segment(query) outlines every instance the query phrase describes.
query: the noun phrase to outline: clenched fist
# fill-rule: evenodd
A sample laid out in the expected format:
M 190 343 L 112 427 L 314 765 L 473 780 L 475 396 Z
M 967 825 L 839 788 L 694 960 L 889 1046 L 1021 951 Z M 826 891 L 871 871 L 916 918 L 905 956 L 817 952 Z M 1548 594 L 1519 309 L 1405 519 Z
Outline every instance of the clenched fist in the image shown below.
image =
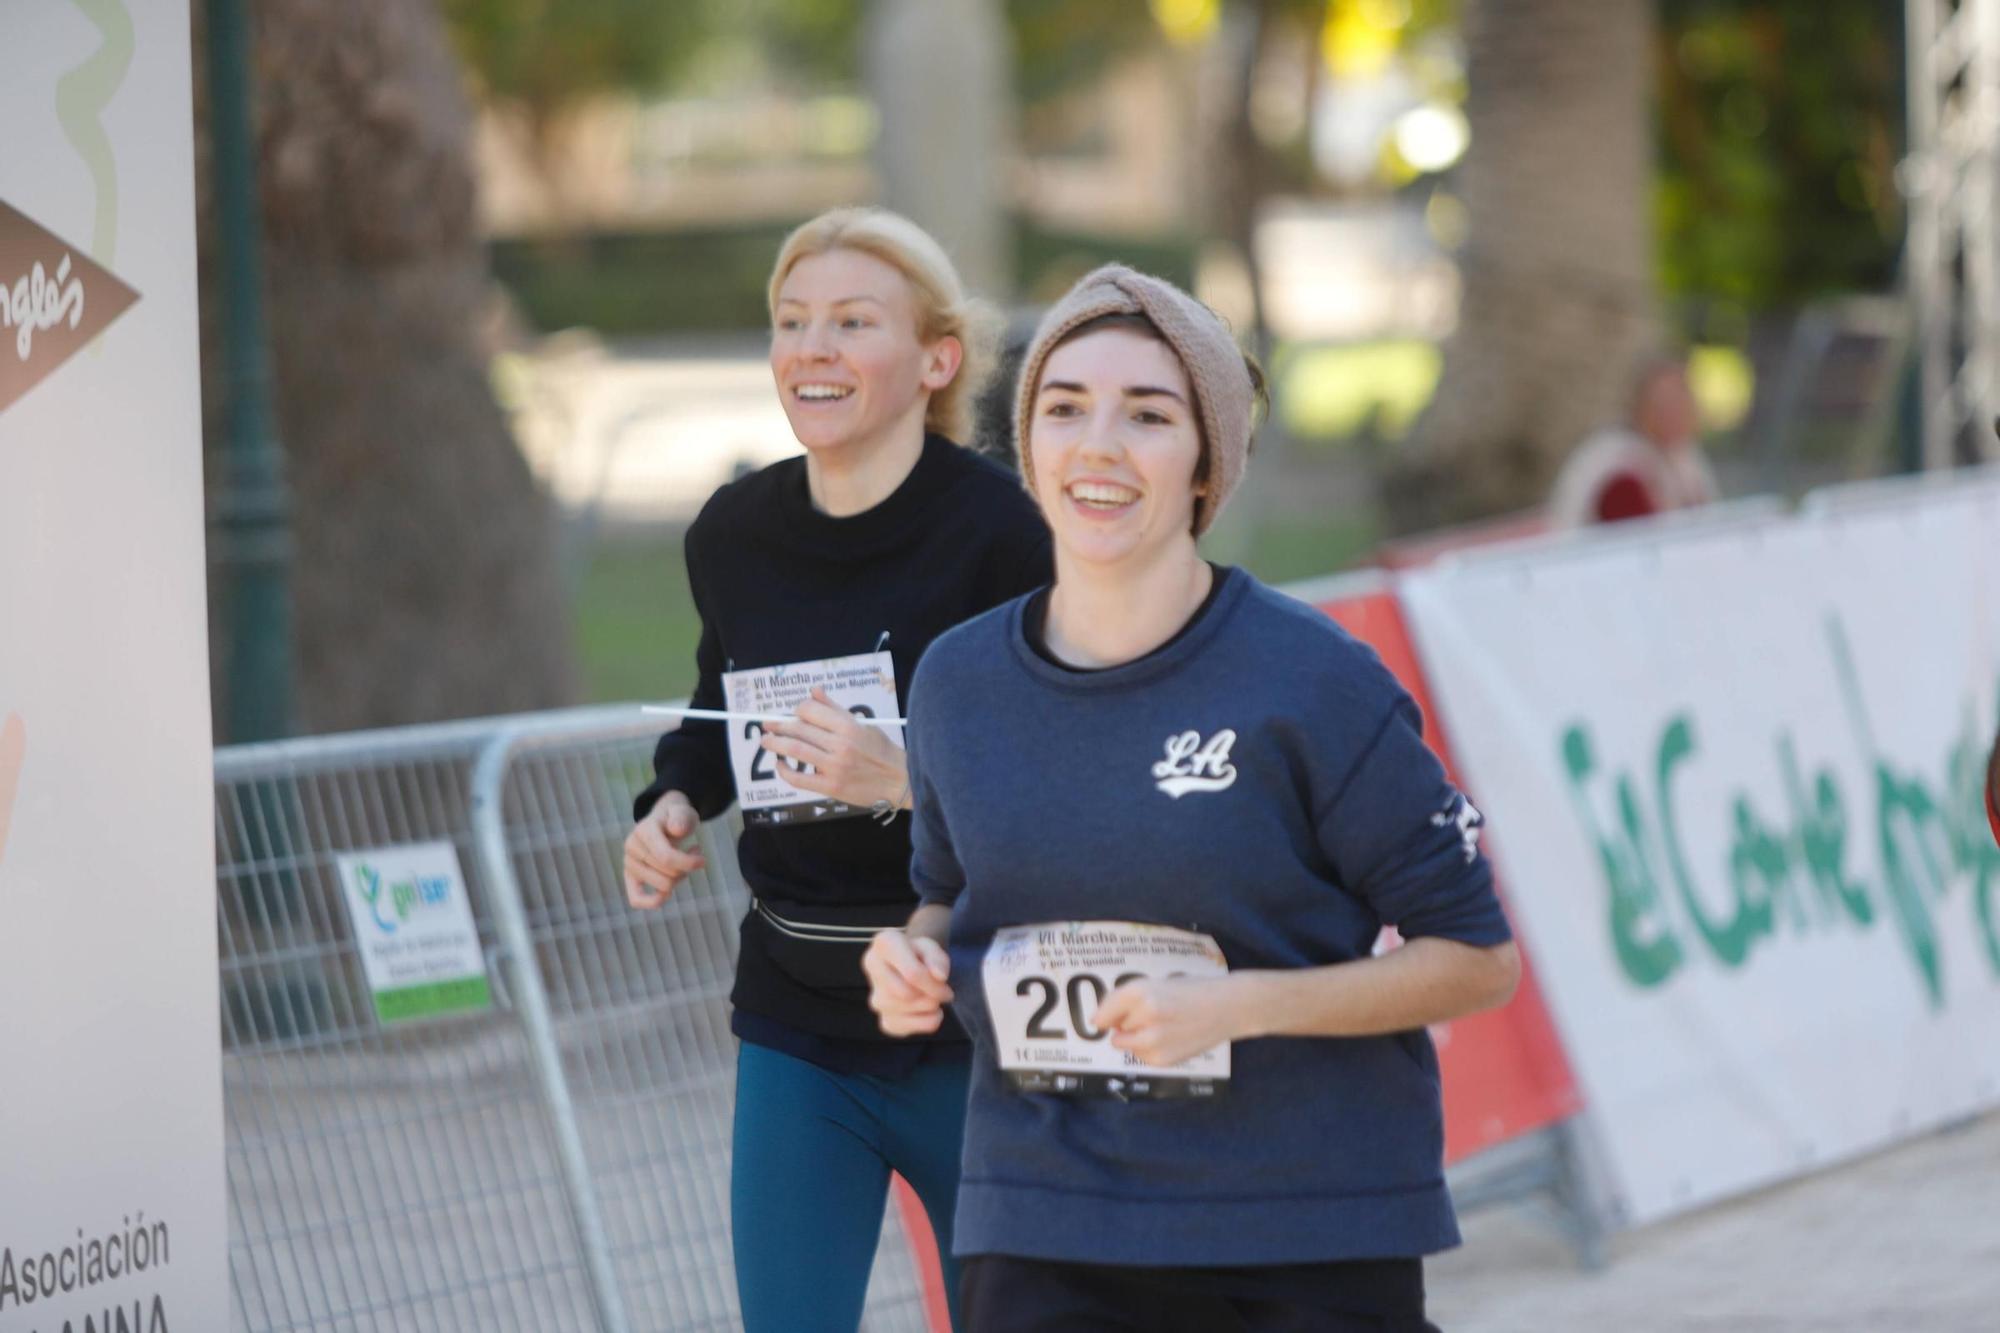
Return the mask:
M 706 866 L 699 848 L 684 849 L 682 845 L 697 831 L 700 822 L 698 814 L 683 793 L 668 790 L 655 803 L 648 815 L 637 823 L 624 843 L 624 878 L 628 903 L 635 908 L 652 911 L 666 902 L 682 879 Z
M 895 1037 L 937 1032 L 943 1020 L 944 1006 L 954 998 L 947 981 L 950 970 L 949 954 L 935 939 L 892 928 L 875 934 L 861 962 L 870 984 L 869 1006 L 877 1014 L 882 1031 Z

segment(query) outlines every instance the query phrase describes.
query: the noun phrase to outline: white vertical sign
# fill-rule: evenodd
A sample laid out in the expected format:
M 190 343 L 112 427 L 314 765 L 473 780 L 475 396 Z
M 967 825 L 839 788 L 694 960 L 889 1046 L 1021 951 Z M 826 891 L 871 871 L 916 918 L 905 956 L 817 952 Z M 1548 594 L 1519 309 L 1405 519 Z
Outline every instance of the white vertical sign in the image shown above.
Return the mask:
M 189 13 L 186 0 L 6 0 L 0 31 L 8 72 L 0 82 L 0 1333 L 110 1327 L 222 1330 L 228 1326 L 204 566 Z

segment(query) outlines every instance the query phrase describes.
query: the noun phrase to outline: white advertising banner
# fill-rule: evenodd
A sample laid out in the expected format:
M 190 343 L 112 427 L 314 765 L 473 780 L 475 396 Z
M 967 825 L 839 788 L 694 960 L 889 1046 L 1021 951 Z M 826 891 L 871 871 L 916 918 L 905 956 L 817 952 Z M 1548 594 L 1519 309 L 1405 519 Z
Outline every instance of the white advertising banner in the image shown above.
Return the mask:
M 1435 698 L 1509 886 L 1510 902 L 1583 1092 L 1591 1144 L 1608 1170 L 1614 1210 L 1639 1223 L 1864 1151 L 2000 1102 L 2000 857 L 1982 815 L 1981 768 L 2000 708 L 2000 481 L 1989 477 L 1891 504 L 1637 542 L 1617 537 L 1534 556 L 1474 560 L 1409 578 L 1403 598 Z
M 8 74 L 0 80 L 0 1333 L 58 1333 L 111 1327 L 197 1333 L 228 1328 L 195 259 L 190 29 L 186 0 L 6 0 L 0 33 Z

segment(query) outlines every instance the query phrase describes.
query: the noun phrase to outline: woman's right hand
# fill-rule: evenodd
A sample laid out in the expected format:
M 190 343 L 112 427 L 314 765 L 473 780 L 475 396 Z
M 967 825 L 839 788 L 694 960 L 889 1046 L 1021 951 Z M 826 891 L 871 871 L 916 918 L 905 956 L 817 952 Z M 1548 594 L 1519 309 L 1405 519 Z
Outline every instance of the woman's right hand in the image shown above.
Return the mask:
M 695 833 L 701 820 L 684 793 L 669 790 L 658 799 L 645 818 L 637 823 L 624 843 L 624 880 L 629 905 L 642 910 L 656 909 L 668 900 L 680 881 L 706 865 L 699 848 L 684 850 L 678 845 Z
M 947 982 L 950 969 L 949 954 L 937 940 L 900 929 L 887 929 L 874 935 L 861 962 L 870 984 L 869 1007 L 878 1014 L 881 1030 L 893 1037 L 936 1032 L 943 1021 L 944 1007 L 954 996 Z

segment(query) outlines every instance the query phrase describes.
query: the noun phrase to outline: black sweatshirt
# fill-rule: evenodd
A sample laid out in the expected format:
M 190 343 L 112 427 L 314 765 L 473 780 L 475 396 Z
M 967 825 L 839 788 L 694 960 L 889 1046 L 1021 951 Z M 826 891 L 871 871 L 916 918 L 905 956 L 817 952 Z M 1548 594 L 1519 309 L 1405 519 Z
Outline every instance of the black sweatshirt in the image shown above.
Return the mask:
M 804 458 L 787 459 L 717 490 L 685 537 L 686 569 L 701 624 L 693 707 L 724 709 L 723 672 L 869 653 L 883 641 L 894 662 L 898 699 L 904 701 L 919 658 L 935 638 L 967 618 L 1052 580 L 1050 537 L 1040 514 L 1013 473 L 933 434 L 910 475 L 883 502 L 858 515 L 832 518 L 811 504 Z M 746 828 L 737 846 L 743 877 L 757 898 L 807 905 L 917 905 L 909 880 L 910 824 L 905 814 L 885 826 L 867 817 Z M 753 907 L 743 924 L 731 1028 L 743 1038 L 854 1072 L 892 1072 L 920 1052 L 884 1044 L 857 967 L 853 987 L 822 989 L 801 984 L 769 959 L 770 926 Z M 635 798 L 634 818 L 642 818 L 665 790 L 681 790 L 705 820 L 725 811 L 736 797 L 724 723 L 688 721 L 657 743 L 654 782 Z M 950 1021 L 937 1039 L 963 1042 L 963 1033 Z

